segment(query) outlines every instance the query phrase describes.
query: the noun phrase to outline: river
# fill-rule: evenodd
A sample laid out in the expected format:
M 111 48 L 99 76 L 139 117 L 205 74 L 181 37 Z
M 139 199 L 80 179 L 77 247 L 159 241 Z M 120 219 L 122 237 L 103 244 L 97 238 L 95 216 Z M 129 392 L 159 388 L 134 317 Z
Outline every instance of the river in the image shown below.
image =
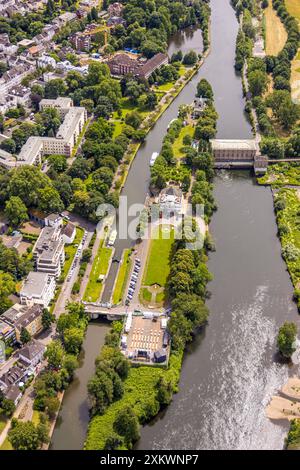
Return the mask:
M 265 419 L 264 407 L 270 397 L 283 383 L 287 377 L 287 368 L 274 361 L 275 338 L 278 327 L 284 320 L 297 318 L 296 308 L 292 300 L 292 286 L 280 255 L 280 245 L 276 235 L 276 226 L 273 212 L 271 192 L 256 185 L 248 173 L 223 172 L 215 177 L 215 196 L 219 207 L 210 228 L 216 242 L 217 251 L 210 255 L 209 268 L 215 277 L 209 286 L 211 297 L 208 303 L 211 313 L 208 325 L 188 349 L 184 360 L 179 391 L 171 405 L 150 424 L 144 427 L 137 449 L 207 449 L 252 448 L 281 449 L 286 429 Z M 238 24 L 229 0 L 211 0 L 212 17 L 211 28 L 211 51 L 199 72 L 172 103 L 150 132 L 132 164 L 122 195 L 127 197 L 128 205 L 144 202 L 150 181 L 149 161 L 153 151 L 159 151 L 169 123 L 177 114 L 179 106 L 193 102 L 198 81 L 203 77 L 209 79 L 214 91 L 216 108 L 219 114 L 218 138 L 251 138 L 251 128 L 245 117 L 241 81 L 234 71 L 234 53 Z M 51 445 L 55 449 L 81 449 L 89 420 L 86 398 L 86 384 L 94 369 L 94 360 L 103 342 L 104 331 L 101 326 L 94 332 L 95 324 L 89 327 L 84 347 L 86 352 L 82 367 L 77 371 L 75 384 L 67 390 L 60 415 L 62 419 L 55 429 Z M 186 51 L 192 49 L 201 50 L 202 42 L 200 32 L 190 29 L 174 36 L 169 46 L 169 54 L 179 49 Z M 118 265 L 113 263 L 104 289 L 103 300 L 109 301 Z M 134 241 L 117 239 L 115 256 L 120 257 L 124 248 L 131 245 Z
M 89 411 L 87 399 L 87 383 L 94 373 L 95 369 L 95 360 L 104 344 L 105 335 L 109 330 L 109 323 L 90 322 L 79 359 L 79 368 L 76 370 L 74 379 L 66 391 L 64 396 L 63 401 L 52 437 L 50 450 L 78 450 L 83 448 L 89 419 Z

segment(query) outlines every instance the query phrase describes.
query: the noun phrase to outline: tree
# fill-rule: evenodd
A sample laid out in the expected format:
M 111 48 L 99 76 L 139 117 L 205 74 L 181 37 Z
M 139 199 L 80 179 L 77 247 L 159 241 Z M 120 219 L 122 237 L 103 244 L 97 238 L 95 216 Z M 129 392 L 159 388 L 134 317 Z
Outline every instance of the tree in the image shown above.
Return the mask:
M 29 342 L 30 340 L 31 342 L 31 336 L 27 329 L 23 327 L 22 327 L 20 336 L 20 340 L 22 344 L 25 344 Z
M 141 123 L 143 118 L 142 117 L 138 112 L 134 111 L 132 112 L 127 114 L 125 118 L 125 123 L 130 126 L 131 126 L 135 129 L 138 129 Z
M 23 202 L 19 196 L 11 196 L 9 200 L 5 202 L 5 215 L 7 218 L 11 226 L 15 228 L 16 227 L 20 226 L 24 221 L 28 220 L 28 215 L 26 206 Z
M 90 260 L 92 256 L 92 250 L 89 248 L 85 249 L 84 249 L 82 253 L 82 262 L 86 262 L 90 261 Z
M 1 413 L 7 417 L 11 417 L 13 414 L 16 408 L 14 403 L 12 400 L 4 398 L 3 396 L 2 400 L 0 396 L 0 413 Z
M 64 344 L 65 348 L 68 353 L 77 355 L 80 351 L 83 342 L 84 336 L 84 331 L 79 328 L 73 327 L 64 331 Z
M 51 185 L 52 186 L 47 186 L 38 190 L 38 207 L 41 211 L 50 214 L 48 213 L 57 212 L 61 212 L 64 208 L 64 206 L 59 194 L 59 192 Z
M 3 313 L 11 304 L 12 303 L 8 301 L 7 297 L 13 293 L 15 292 L 15 283 L 13 277 L 8 273 L 0 271 L 0 313 Z
M 47 308 L 44 308 L 42 314 L 42 325 L 45 330 L 49 329 L 50 328 L 52 323 L 55 322 L 55 315 L 50 312 Z
M 45 357 L 48 361 L 48 365 L 52 368 L 57 369 L 61 367 L 63 363 L 65 354 L 63 347 L 60 341 L 58 340 L 54 340 L 48 345 L 44 355 Z
M 15 417 L 12 421 L 12 426 L 8 433 L 8 439 L 12 446 L 16 450 L 37 450 L 41 445 L 40 438 L 37 429 L 33 423 L 29 421 L 26 422 L 18 421 Z
M 46 397 L 44 401 L 45 407 L 45 412 L 46 412 L 49 419 L 53 419 L 55 416 L 60 406 L 60 402 L 58 398 L 55 396 L 51 397 Z
M 195 65 L 197 61 L 198 58 L 196 52 L 192 50 L 190 51 L 184 55 L 183 60 L 183 64 L 188 66 Z
M 120 435 L 124 437 L 124 441 L 128 448 L 131 448 L 132 444 L 138 440 L 140 436 L 139 431 L 139 422 L 137 417 L 131 407 L 124 407 L 118 414 L 114 423 L 114 430 Z
M 292 322 L 286 322 L 280 327 L 277 339 L 277 345 L 281 354 L 286 358 L 291 358 L 292 354 L 296 351 L 295 343 L 297 334 L 297 325 Z
M 211 100 L 213 100 L 213 92 L 212 88 L 210 84 L 207 80 L 203 78 L 200 81 L 197 85 L 197 96 Z
M 45 84 L 45 98 L 50 99 L 55 99 L 60 96 L 64 96 L 67 90 L 67 87 L 63 79 L 58 78 L 56 79 L 51 80 Z
M 248 73 L 249 89 L 252 95 L 255 96 L 261 95 L 266 91 L 268 80 L 268 78 L 267 73 L 261 70 L 254 70 Z

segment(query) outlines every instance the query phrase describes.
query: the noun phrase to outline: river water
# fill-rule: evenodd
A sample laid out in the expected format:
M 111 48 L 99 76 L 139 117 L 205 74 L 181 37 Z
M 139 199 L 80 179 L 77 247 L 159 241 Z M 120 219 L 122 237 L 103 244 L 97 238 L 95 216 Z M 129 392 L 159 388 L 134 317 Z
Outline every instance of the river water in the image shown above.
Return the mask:
M 108 323 L 91 322 L 88 327 L 87 333 L 85 338 L 79 360 L 79 368 L 76 370 L 74 379 L 66 391 L 64 396 L 63 401 L 52 437 L 50 450 L 78 450 L 83 448 L 89 419 L 89 411 L 87 399 L 87 383 L 94 373 L 95 369 L 95 360 L 104 344 L 104 338 L 110 327 Z
M 179 391 L 171 405 L 150 424 L 144 427 L 137 449 L 247 449 L 252 448 L 281 449 L 286 429 L 266 419 L 264 413 L 265 404 L 287 378 L 288 370 L 275 361 L 275 338 L 278 327 L 284 320 L 297 318 L 296 308 L 292 300 L 292 286 L 280 255 L 280 245 L 278 241 L 270 191 L 257 185 L 247 172 L 223 172 L 215 177 L 215 196 L 219 207 L 210 228 L 216 242 L 217 251 L 210 255 L 209 268 L 215 277 L 209 286 L 211 297 L 208 303 L 211 313 L 208 325 L 188 349 L 184 360 Z M 174 101 L 149 133 L 132 164 L 122 195 L 127 197 L 128 205 L 144 202 L 150 181 L 149 161 L 153 151 L 159 151 L 169 123 L 177 114 L 179 106 L 193 102 L 198 81 L 205 76 L 213 86 L 216 107 L 219 114 L 218 138 L 251 138 L 251 128 L 245 117 L 241 81 L 234 71 L 234 53 L 238 24 L 229 0 L 211 0 L 212 17 L 211 30 L 211 52 L 199 72 Z M 93 324 L 89 327 L 84 347 L 86 355 L 76 375 L 77 379 L 67 391 L 52 441 L 52 449 L 82 449 L 89 418 L 86 397 L 86 385 L 94 370 L 94 361 L 103 342 L 106 327 Z M 200 32 L 189 29 L 174 36 L 169 47 L 169 55 L 179 49 L 201 51 L 202 41 Z M 117 264 L 113 264 L 104 289 L 103 300 L 109 301 L 117 271 Z M 115 256 L 120 257 L 124 249 L 135 243 L 127 239 L 116 239 Z

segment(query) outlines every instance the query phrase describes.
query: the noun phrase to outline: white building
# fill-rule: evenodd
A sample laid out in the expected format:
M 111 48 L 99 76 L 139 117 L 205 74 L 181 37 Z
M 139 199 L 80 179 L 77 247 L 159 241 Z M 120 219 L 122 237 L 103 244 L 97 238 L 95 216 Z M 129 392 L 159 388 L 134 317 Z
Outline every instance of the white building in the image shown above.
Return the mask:
M 45 137 L 31 136 L 23 146 L 17 158 L 16 164 L 12 159 L 13 155 L 6 153 L 0 161 L 0 165 L 11 168 L 13 166 L 20 166 L 25 164 L 30 165 L 41 165 L 43 155 L 51 155 L 56 154 L 70 157 L 87 119 L 87 113 L 84 107 L 73 107 L 72 99 L 59 97 L 57 100 L 42 100 L 40 109 L 44 109 L 54 107 L 60 112 L 61 117 L 65 118 L 58 130 L 56 137 Z
M 61 271 L 65 260 L 64 245 L 64 241 L 61 228 L 60 226 L 45 226 L 42 230 L 37 241 L 36 242 L 33 249 L 33 257 L 37 271 L 48 273 L 57 278 L 61 275 Z
M 42 272 L 30 272 L 27 277 L 23 282 L 22 287 L 20 293 L 20 300 L 21 304 L 29 305 L 38 304 L 42 305 L 46 309 L 53 298 L 54 298 L 56 285 L 55 278 L 48 273 Z
M 42 55 L 42 56 L 38 58 L 37 63 L 38 67 L 41 68 L 46 68 L 46 67 L 50 66 L 53 68 L 57 67 L 56 66 L 56 62 L 54 58 L 50 56 L 46 55 Z
M 24 62 L 23 64 L 17 65 L 4 73 L 0 80 L 0 99 L 6 98 L 9 90 L 14 87 L 20 84 L 23 78 L 31 72 L 35 70 L 35 66 Z
M 46 109 L 52 108 L 56 109 L 59 113 L 61 118 L 64 118 L 69 111 L 73 106 L 73 102 L 71 98 L 65 97 L 59 97 L 56 99 L 42 99 L 39 104 L 39 107 L 42 112 Z

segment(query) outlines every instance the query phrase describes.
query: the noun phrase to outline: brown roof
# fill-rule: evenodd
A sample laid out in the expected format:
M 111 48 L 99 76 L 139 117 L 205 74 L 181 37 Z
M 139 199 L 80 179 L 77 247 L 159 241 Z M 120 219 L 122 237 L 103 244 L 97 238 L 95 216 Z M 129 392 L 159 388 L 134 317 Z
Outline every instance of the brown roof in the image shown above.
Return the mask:
M 138 73 L 139 77 L 140 76 L 146 77 L 159 67 L 167 60 L 168 60 L 168 55 L 163 53 L 158 53 L 146 62 L 143 66 L 139 68 Z
M 45 346 L 41 343 L 37 341 L 33 340 L 28 343 L 19 351 L 19 355 L 21 355 L 30 361 L 32 360 L 45 349 Z
M 69 238 L 71 238 L 75 230 L 76 230 L 75 225 L 74 225 L 71 223 L 67 223 L 64 227 L 62 231 L 62 234 Z

